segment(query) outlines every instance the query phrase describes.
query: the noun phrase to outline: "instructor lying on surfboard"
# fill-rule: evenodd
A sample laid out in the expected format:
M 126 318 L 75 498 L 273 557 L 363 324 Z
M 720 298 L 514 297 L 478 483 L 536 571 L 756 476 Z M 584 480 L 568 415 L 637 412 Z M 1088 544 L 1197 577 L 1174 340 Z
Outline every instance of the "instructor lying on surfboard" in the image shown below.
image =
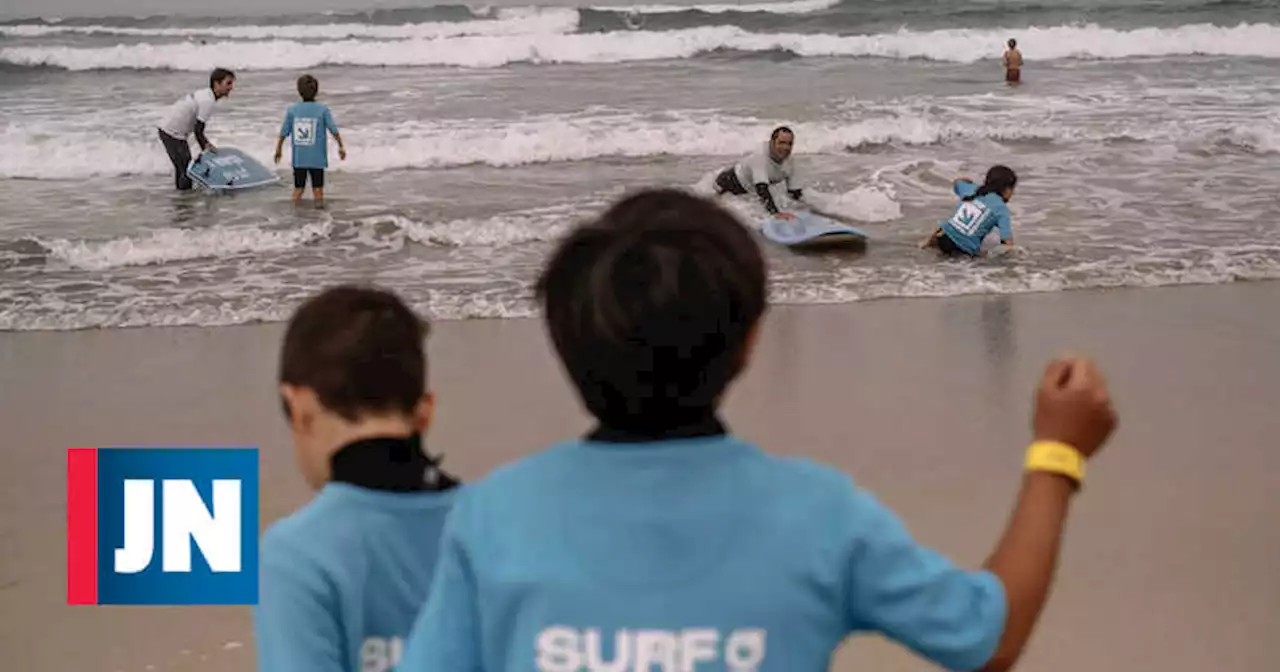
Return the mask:
M 736 195 L 748 194 L 747 185 L 751 185 L 767 211 L 780 219 L 793 219 L 793 214 L 779 211 L 769 190 L 772 185 L 785 181 L 789 196 L 798 201 L 802 199 L 802 189 L 797 185 L 791 155 L 794 142 L 794 132 L 785 125 L 772 130 L 770 141 L 758 152 L 719 173 L 715 180 L 715 192 L 718 197 L 726 192 Z

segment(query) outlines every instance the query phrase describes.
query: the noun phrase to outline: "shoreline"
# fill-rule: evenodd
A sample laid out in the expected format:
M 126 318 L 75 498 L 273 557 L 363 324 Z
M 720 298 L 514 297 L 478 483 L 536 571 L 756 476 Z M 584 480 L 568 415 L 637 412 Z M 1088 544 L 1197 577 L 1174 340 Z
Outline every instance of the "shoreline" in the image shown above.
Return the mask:
M 900 301 L 905 302 L 995 299 L 1002 297 L 1029 297 L 1065 294 L 1103 294 L 1117 292 L 1173 291 L 1185 288 L 1204 288 L 1280 284 L 1280 278 L 1262 277 L 1232 280 L 1228 282 L 1174 281 L 1165 284 L 1088 286 L 1001 292 L 967 292 L 952 294 L 884 295 L 860 298 L 824 301 L 799 302 L 771 301 L 771 310 L 805 310 L 813 308 L 825 309 Z M 280 318 L 221 324 L 135 324 L 62 328 L 0 329 L 0 338 L 29 334 L 67 334 L 122 331 L 135 332 L 150 330 L 208 330 L 273 327 L 286 325 L 294 306 Z M 428 317 L 434 329 L 436 325 L 479 322 L 526 321 L 541 319 L 538 308 L 530 298 L 527 314 L 487 315 L 469 315 L 461 317 Z M 395 286 L 370 281 L 384 289 L 399 291 Z M 410 302 L 410 306 L 424 316 L 428 313 Z

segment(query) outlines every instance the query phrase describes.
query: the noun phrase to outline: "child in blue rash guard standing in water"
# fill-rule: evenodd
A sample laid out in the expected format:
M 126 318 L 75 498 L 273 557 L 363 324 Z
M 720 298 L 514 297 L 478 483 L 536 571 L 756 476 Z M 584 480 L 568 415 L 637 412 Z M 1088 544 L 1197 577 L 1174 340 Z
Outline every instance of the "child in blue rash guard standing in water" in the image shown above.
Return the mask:
M 1009 248 L 1013 246 L 1011 215 L 1007 203 L 1012 198 L 1017 182 L 1017 175 L 1008 167 L 996 165 L 987 172 L 984 183 L 980 186 L 966 178 L 957 179 L 953 186 L 954 193 L 961 198 L 951 217 L 921 244 L 922 248 L 936 248 L 948 255 L 978 256 L 981 252 L 982 242 L 992 229 L 998 229 L 1002 244 Z
M 325 173 L 327 166 L 327 136 L 331 132 L 338 144 L 340 160 L 346 160 L 345 146 L 329 107 L 315 100 L 319 90 L 318 80 L 310 75 L 302 75 L 297 82 L 297 90 L 303 102 L 292 105 L 287 111 L 278 136 L 273 160 L 277 164 L 281 161 L 284 139 L 290 139 L 292 148 L 292 164 L 294 176 L 293 201 L 300 200 L 309 177 L 312 185 L 313 198 L 318 202 L 324 199 Z
M 804 459 L 774 455 L 731 433 L 717 411 L 728 385 L 749 365 L 767 304 L 765 261 L 749 230 L 716 203 L 680 191 L 655 190 L 631 194 L 560 242 L 536 286 L 552 343 L 588 410 L 599 421 L 595 430 L 495 471 L 461 495 L 446 525 L 431 594 L 407 642 L 398 672 L 577 672 L 581 670 L 816 672 L 827 670 L 835 649 L 853 632 L 878 632 L 949 670 L 1008 670 L 1017 660 L 1047 597 L 1068 507 L 1083 476 L 1083 462 L 1107 440 L 1115 421 L 1104 381 L 1088 360 L 1054 361 L 1040 385 L 1026 475 L 1007 530 L 982 570 L 966 570 L 913 539 L 897 516 L 843 473 Z
M 441 531 L 459 485 L 424 449 L 421 437 L 431 422 L 434 397 L 426 391 L 425 324 L 394 295 L 378 289 L 344 286 L 327 290 L 303 304 L 287 326 L 280 360 L 280 390 L 300 469 L 310 486 L 320 491 L 307 505 L 268 528 L 261 543 L 260 600 L 254 611 L 258 669 L 267 672 L 385 672 L 393 668 L 430 585 Z

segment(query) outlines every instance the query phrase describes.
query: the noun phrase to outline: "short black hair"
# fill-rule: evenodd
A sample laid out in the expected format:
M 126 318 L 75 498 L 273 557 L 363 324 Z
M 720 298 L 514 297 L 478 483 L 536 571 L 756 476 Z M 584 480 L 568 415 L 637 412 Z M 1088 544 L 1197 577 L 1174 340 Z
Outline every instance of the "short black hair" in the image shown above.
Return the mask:
M 772 132 L 770 137 L 770 141 L 776 140 L 778 136 L 784 133 L 794 136 L 793 130 L 789 127 L 784 125 L 776 127 Z
M 593 221 L 578 226 L 558 245 L 538 279 L 536 291 L 554 345 L 588 410 L 603 423 L 616 428 L 651 429 L 687 424 L 714 409 L 722 393 L 741 369 L 747 338 L 767 307 L 767 273 L 763 253 L 750 232 L 731 213 L 712 201 L 675 188 L 642 190 L 623 197 Z
M 297 79 L 297 89 L 304 102 L 313 102 L 318 94 L 319 87 L 318 80 L 313 76 L 309 74 L 304 74 Z
M 210 88 L 228 78 L 235 79 L 235 74 L 230 70 L 222 68 L 215 68 L 210 75 Z
M 430 326 L 394 294 L 379 288 L 355 285 L 341 285 L 326 290 L 304 302 L 293 315 L 286 329 L 280 359 L 279 382 L 312 389 L 326 408 L 354 423 L 364 414 L 394 412 L 411 415 L 426 390 L 427 364 L 424 343 Z

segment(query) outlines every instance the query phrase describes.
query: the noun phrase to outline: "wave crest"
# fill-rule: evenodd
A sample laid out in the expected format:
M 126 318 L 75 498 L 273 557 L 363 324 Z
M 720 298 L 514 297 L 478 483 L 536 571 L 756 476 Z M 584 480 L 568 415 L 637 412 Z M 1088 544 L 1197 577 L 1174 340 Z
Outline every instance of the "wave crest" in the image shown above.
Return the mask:
M 619 31 L 604 33 L 573 33 L 539 32 L 508 35 L 464 35 L 429 39 L 377 40 L 351 39 L 315 43 L 284 39 L 257 41 L 223 41 L 212 43 L 124 44 L 107 47 L 26 46 L 0 48 L 0 62 L 29 67 L 53 67 L 71 70 L 156 69 L 203 71 L 214 61 L 239 70 L 286 70 L 332 65 L 361 66 L 446 66 L 472 68 L 494 68 L 518 63 L 561 64 L 616 63 L 690 58 L 714 52 L 733 51 L 764 53 L 783 51 L 803 57 L 871 57 L 968 63 L 1000 57 L 1008 30 L 961 29 L 920 32 L 908 30 L 872 35 L 846 35 L 752 32 L 733 26 L 709 26 L 671 31 Z M 1018 31 L 1027 60 L 1080 59 L 1112 59 L 1193 55 L 1280 58 L 1280 26 L 1269 24 L 1242 24 L 1231 28 L 1202 24 L 1169 28 L 1115 29 L 1090 26 L 1033 27 Z

